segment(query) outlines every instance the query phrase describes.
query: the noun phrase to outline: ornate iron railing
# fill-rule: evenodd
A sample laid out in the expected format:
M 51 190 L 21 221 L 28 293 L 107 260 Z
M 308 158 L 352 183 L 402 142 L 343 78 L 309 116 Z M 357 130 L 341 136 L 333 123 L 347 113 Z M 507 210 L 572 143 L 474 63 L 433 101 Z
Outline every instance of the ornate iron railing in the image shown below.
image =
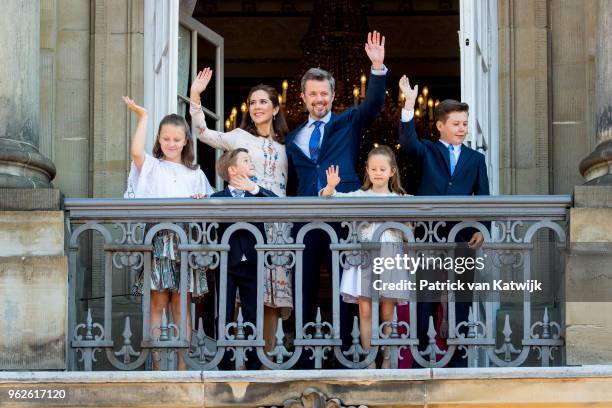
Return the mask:
M 489 255 L 484 280 L 512 276 L 523 282 L 538 278 L 563 282 L 561 262 L 565 246 L 570 196 L 497 196 L 493 197 L 427 197 L 318 199 L 314 198 L 167 200 L 69 199 L 64 203 L 69 223 L 69 306 L 70 334 L 69 361 L 71 370 L 90 370 L 111 365 L 120 370 L 142 369 L 153 349 L 160 356 L 162 369 L 172 369 L 178 351 L 182 354 L 189 368 L 203 370 L 216 369 L 225 353 L 231 353 L 235 369 L 243 369 L 246 350 L 252 347 L 263 365 L 271 369 L 292 369 L 304 353 L 312 360 L 315 368 L 326 367 L 325 360 L 335 360 L 338 367 L 366 368 L 375 360 L 381 348 L 386 349 L 392 368 L 397 368 L 406 352 L 422 367 L 444 367 L 457 352 L 467 359 L 468 366 L 563 365 L 563 305 L 557 285 L 545 283 L 548 295 L 541 298 L 525 289 L 511 296 L 495 290 L 471 299 L 470 313 L 465 321 L 456 321 L 454 291 L 448 291 L 448 337 L 445 348 L 439 345 L 434 319 L 430 317 L 426 344 L 419 345 L 417 297 L 409 301 L 409 319 L 399 319 L 396 311 L 391 321 L 379 322 L 378 296 L 373 296 L 371 349 L 365 350 L 360 344 L 358 319 L 354 320 L 350 344 L 343 348 L 340 333 L 340 307 L 339 284 L 342 268 L 365 263 L 369 249 L 388 227 L 403 230 L 410 255 L 452 252 L 457 246 L 454 239 L 463 228 L 477 228 L 486 240 L 480 252 Z M 245 322 L 239 312 L 237 322 L 228 321 L 224 307 L 218 309 L 216 333 L 204 333 L 202 320 L 195 324 L 186 321 L 186 278 L 189 267 L 218 268 L 220 277 L 219 304 L 226 304 L 228 237 L 239 229 L 249 230 L 256 237 L 258 260 L 257 321 Z M 149 294 L 153 236 L 160 230 L 173 230 L 179 237 L 182 321 L 171 323 L 165 311 L 160 326 L 154 329 L 149 326 L 150 298 Z M 321 230 L 330 236 L 332 260 L 330 310 L 319 310 L 313 322 L 301 314 L 304 238 L 310 230 Z M 274 349 L 266 353 L 263 332 L 264 273 L 267 268 L 275 265 L 290 267 L 295 275 L 293 320 L 279 322 Z M 117 282 L 143 269 L 145 286 L 140 307 Z M 117 313 L 115 300 L 124 296 L 142 313 L 141 330 L 132 332 L 134 321 L 127 312 Z M 360 242 L 357 232 L 362 222 L 380 222 L 371 243 Z M 101 306 L 84 287 L 91 288 L 94 281 L 99 285 Z M 234 223 L 220 237 L 215 236 L 220 223 Z M 264 236 L 254 224 L 263 222 L 272 230 Z M 187 335 L 187 324 L 194 326 L 191 340 Z M 123 328 L 120 336 L 116 336 L 117 328 Z

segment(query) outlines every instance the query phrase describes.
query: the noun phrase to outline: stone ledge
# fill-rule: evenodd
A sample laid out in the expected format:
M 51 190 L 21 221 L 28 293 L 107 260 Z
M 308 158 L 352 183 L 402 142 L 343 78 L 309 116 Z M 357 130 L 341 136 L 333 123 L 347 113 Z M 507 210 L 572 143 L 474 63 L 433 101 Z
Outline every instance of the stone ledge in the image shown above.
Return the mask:
M 612 186 L 598 185 L 583 185 L 581 186 L 575 186 L 573 198 L 574 202 L 574 207 L 581 208 L 612 208 Z
M 60 190 L 48 188 L 36 189 L 20 189 L 0 188 L 0 210 L 11 211 L 53 210 L 62 210 L 63 196 Z
M 60 211 L 0 211 L 0 257 L 9 257 L 16 256 L 20 257 L 45 256 L 63 256 L 65 244 L 64 239 L 64 213 Z
M 610 208 L 570 208 L 569 238 L 571 245 L 578 242 L 585 243 L 612 243 L 612 207 Z
M 460 369 L 295 371 L 205 372 L 0 372 L 0 405 L 20 407 L 56 406 L 145 407 L 171 405 L 176 406 L 221 407 L 250 407 L 280 405 L 288 398 L 296 398 L 308 387 L 316 388 L 329 398 L 340 398 L 345 404 L 387 407 L 546 407 L 555 406 L 572 407 L 587 406 L 612 407 L 612 366 L 585 366 L 581 367 L 534 368 L 482 368 Z M 63 389 L 66 393 L 65 400 L 41 400 L 19 401 L 7 399 L 7 390 L 16 389 Z
M 45 256 L 19 257 L 0 257 L 0 321 L 0 370 L 53 370 L 66 368 L 67 309 L 68 289 L 68 264 L 66 256 Z
M 440 379 L 449 380 L 472 379 L 476 380 L 497 379 L 527 379 L 540 378 L 545 379 L 612 378 L 612 365 L 585 365 L 583 366 L 551 367 L 502 367 L 480 368 L 453 368 L 378 370 L 365 369 L 359 370 L 299 370 L 277 371 L 268 370 L 252 371 L 170 371 L 166 372 L 140 371 L 123 372 L 119 371 L 70 372 L 56 371 L 0 371 L 0 384 L 15 382 L 34 383 L 108 383 L 115 382 L 119 383 L 179 382 L 225 383 L 234 382 L 273 383 L 291 381 L 336 381 L 341 382 L 364 381 L 423 381 Z

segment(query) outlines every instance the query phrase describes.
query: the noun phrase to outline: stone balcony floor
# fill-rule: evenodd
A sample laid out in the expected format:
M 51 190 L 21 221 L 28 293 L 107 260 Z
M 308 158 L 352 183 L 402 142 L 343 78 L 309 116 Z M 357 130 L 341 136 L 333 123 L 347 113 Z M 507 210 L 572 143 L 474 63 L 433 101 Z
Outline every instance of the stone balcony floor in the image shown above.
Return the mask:
M 273 406 L 310 407 L 362 406 L 373 407 L 468 407 L 472 408 L 523 407 L 612 407 L 612 366 L 585 366 L 552 368 L 497 368 L 382 370 L 275 371 L 211 372 L 190 371 L 186 372 L 0 372 L 0 407 L 91 407 L 269 407 Z M 64 390 L 66 398 L 10 399 L 10 390 L 49 390 Z M 334 405 L 332 398 L 341 399 L 342 405 Z M 294 398 L 293 405 L 284 402 Z

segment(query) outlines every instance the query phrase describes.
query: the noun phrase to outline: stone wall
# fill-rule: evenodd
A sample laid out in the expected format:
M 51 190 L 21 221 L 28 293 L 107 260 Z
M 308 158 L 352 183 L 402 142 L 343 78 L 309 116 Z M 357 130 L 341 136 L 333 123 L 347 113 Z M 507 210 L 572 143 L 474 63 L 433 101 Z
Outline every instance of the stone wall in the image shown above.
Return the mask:
M 580 174 L 578 166 L 581 160 L 591 152 L 595 146 L 595 108 L 597 13 L 598 7 L 597 0 L 552 0 L 550 8 L 551 33 L 550 37 L 551 49 L 550 53 L 551 71 L 550 83 L 551 87 L 551 119 L 550 138 L 551 194 L 567 194 L 572 192 L 574 186 L 583 184 L 584 180 Z
M 90 183 L 89 163 L 91 134 L 90 126 L 90 2 L 77 0 L 41 0 L 40 51 L 40 151 L 55 163 L 57 170 L 54 185 L 66 195 L 72 197 L 89 197 Z
M 574 186 L 583 183 L 578 168 L 580 162 L 594 147 L 595 135 L 594 119 L 595 49 L 597 18 L 597 0 L 499 0 L 500 135 L 500 194 L 570 194 Z
M 549 13 L 547 0 L 499 0 L 499 48 L 500 102 L 500 194 L 549 194 L 549 128 L 549 97 L 548 22 Z
M 13 202 L 3 199 L 0 203 L 0 317 L 0 370 L 66 370 L 68 286 L 68 271 L 67 258 L 64 254 L 64 214 L 59 209 L 59 193 L 54 189 L 55 194 L 38 194 L 34 190 L 0 190 L 1 197 L 22 198 Z M 37 203 L 50 210 L 8 211 L 23 203 Z
M 129 95 L 139 102 L 143 102 L 143 0 L 97 0 L 93 1 L 69 0 L 41 0 L 41 83 L 41 152 L 53 160 L 57 168 L 57 176 L 54 183 L 67 197 L 117 197 L 123 195 L 129 162 L 129 141 L 136 124 L 121 100 L 121 96 Z
M 566 270 L 566 346 L 567 364 L 572 365 L 597 364 L 612 364 L 612 303 L 612 248 L 612 186 L 576 186 L 574 196 L 574 205 L 570 213 L 570 254 L 567 259 Z
M 122 95 L 129 95 L 138 103 L 144 103 L 144 81 L 143 56 L 144 34 L 144 0 L 96 0 L 91 2 L 92 6 L 91 67 L 91 84 L 93 93 L 90 99 L 92 106 L 91 150 L 92 197 L 122 197 L 125 189 L 130 160 L 129 155 L 129 140 L 136 126 L 136 119 L 127 109 L 121 99 Z

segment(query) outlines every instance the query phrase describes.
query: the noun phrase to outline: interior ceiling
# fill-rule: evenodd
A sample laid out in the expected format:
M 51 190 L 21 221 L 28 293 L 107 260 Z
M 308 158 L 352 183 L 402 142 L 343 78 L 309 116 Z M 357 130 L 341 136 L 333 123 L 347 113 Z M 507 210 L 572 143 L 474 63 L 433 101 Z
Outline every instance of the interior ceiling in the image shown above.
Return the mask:
M 192 16 L 225 38 L 225 65 L 226 91 L 231 91 L 234 85 L 242 87 L 242 83 L 252 85 L 255 78 L 268 82 L 301 76 L 299 65 L 302 55 L 300 42 L 307 30 L 311 19 L 314 1 L 261 0 L 198 0 Z M 352 1 L 364 10 L 370 30 L 380 31 L 386 38 L 386 64 L 391 72 L 391 79 L 395 82 L 403 74 L 437 88 L 441 97 L 458 97 L 460 64 L 458 47 L 459 11 L 459 0 L 429 0 L 361 1 Z M 204 46 L 199 51 L 199 56 L 213 55 L 211 48 Z

